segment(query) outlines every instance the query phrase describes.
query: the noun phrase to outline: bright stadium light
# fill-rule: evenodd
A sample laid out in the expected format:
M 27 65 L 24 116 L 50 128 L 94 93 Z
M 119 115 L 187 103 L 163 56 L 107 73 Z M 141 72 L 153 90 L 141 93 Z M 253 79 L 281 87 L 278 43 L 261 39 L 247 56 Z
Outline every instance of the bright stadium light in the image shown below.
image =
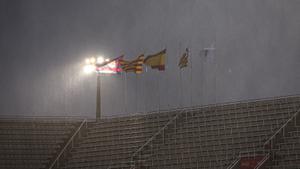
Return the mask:
M 86 64 L 90 64 L 90 59 L 88 57 L 85 61 Z
M 95 66 L 88 64 L 90 65 L 85 65 L 83 68 L 84 73 L 89 74 L 95 71 Z
M 91 59 L 90 57 L 90 63 L 93 64 L 97 61 L 96 60 L 93 56 Z
M 109 62 L 111 60 L 107 58 L 106 60 L 105 58 L 105 62 Z
M 100 64 L 104 63 L 104 58 L 100 56 L 100 57 L 97 58 L 97 63 Z

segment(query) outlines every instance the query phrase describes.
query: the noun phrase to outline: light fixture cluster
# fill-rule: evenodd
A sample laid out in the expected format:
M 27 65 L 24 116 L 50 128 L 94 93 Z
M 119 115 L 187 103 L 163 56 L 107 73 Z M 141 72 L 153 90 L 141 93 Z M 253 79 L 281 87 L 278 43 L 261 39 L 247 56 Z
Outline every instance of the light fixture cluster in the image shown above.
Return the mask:
M 94 72 L 99 73 L 116 73 L 110 70 L 113 69 L 117 66 L 115 62 L 110 62 L 110 59 L 108 58 L 104 58 L 103 56 L 99 56 L 97 57 L 93 57 L 85 59 L 85 64 L 83 68 L 84 73 L 85 73 L 89 74 Z M 107 70 L 108 68 L 109 70 L 109 71 Z M 105 64 L 106 63 L 108 64 Z

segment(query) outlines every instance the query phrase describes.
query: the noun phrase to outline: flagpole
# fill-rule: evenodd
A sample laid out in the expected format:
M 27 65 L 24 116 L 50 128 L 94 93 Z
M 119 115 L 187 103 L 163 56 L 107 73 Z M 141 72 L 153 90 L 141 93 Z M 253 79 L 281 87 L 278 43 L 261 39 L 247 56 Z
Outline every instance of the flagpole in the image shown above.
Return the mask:
M 140 83 L 141 90 L 140 88 L 141 94 L 141 98 L 142 96 L 143 100 L 141 100 L 141 105 L 142 103 L 141 108 L 141 112 L 145 113 L 146 112 L 145 101 L 145 91 L 143 87 L 144 86 L 144 82 L 143 79 L 145 79 L 141 77 L 140 80 L 141 78 L 141 85 Z
M 135 77 L 136 83 L 136 99 L 135 97 L 136 101 L 136 112 L 138 112 L 138 77 L 136 73 L 135 75 L 136 79 Z
M 122 94 L 123 108 L 123 113 L 125 113 L 125 76 L 123 72 L 122 73 L 122 90 L 123 96 Z
M 147 112 L 147 97 L 148 93 L 147 90 L 144 90 L 148 88 L 145 87 L 146 82 L 145 78 L 143 78 L 142 88 L 144 85 L 144 87 L 142 91 L 143 91 L 143 95 L 144 107 L 144 112 Z M 145 67 L 145 73 L 149 72 L 148 71 L 148 70 L 147 66 L 143 65 L 142 65 L 144 69 Z M 146 57 L 145 52 L 146 54 L 146 49 L 144 48 L 143 52 Z M 147 75 L 145 74 L 143 74 L 143 76 Z
M 213 53 L 215 64 L 215 104 L 217 104 L 217 77 L 218 69 L 218 65 L 216 53 L 214 50 L 212 51 Z M 215 48 L 213 44 L 212 48 Z
M 143 91 L 142 89 L 143 93 L 144 107 L 144 112 L 147 112 L 147 97 L 148 93 L 146 89 L 147 89 L 145 86 L 146 82 L 145 78 L 143 78 L 142 88 L 144 85 Z M 142 65 L 145 69 L 145 73 L 149 72 L 148 71 L 148 70 L 147 66 L 143 65 Z M 143 52 L 146 58 L 146 55 L 145 54 L 148 49 L 149 48 L 145 49 L 144 47 Z M 143 76 L 147 75 L 145 74 L 143 74 Z
M 180 96 L 181 94 L 180 103 L 181 107 L 183 107 L 183 93 L 182 80 L 182 71 L 180 68 Z
M 201 68 L 200 77 L 200 86 L 201 84 L 200 91 L 200 105 L 204 104 L 203 103 L 203 93 L 204 79 L 205 81 L 204 76 L 204 63 L 203 65 L 204 60 L 203 58 L 205 57 L 202 57 L 202 53 L 201 52 L 199 53 L 200 57 Z
M 160 113 L 160 85 L 159 81 L 160 77 L 159 72 L 157 72 L 159 78 L 157 78 L 158 94 L 158 110 Z
M 192 56 L 190 52 L 190 50 L 188 47 L 188 56 L 190 59 L 191 64 L 189 65 L 191 65 L 190 68 L 191 66 L 190 73 L 190 87 L 191 85 L 190 89 L 191 101 L 190 106 L 193 106 L 193 75 L 192 62 L 193 64 L 192 60 Z
M 215 55 L 215 53 L 213 53 L 214 61 L 214 66 L 215 80 L 214 78 L 215 83 L 214 81 L 215 85 L 214 83 L 215 98 L 214 99 L 216 105 L 217 101 L 217 95 L 216 97 L 217 94 L 217 90 L 216 92 L 217 86 L 216 88 L 217 82 L 216 84 L 217 80 L 217 70 L 216 72 L 217 67 L 217 63 Z
M 184 104 L 182 103 L 184 102 L 183 95 L 183 89 L 182 74 L 182 69 L 180 69 L 180 91 L 181 99 L 180 100 L 181 104 L 180 102 L 181 106 L 182 108 Z M 179 43 L 179 48 L 178 53 L 179 59 L 181 56 L 181 43 Z
M 168 96 L 169 96 L 169 90 L 170 92 L 169 85 L 168 80 L 169 82 L 168 76 L 169 78 L 167 71 L 168 70 L 165 70 L 166 72 L 165 71 L 166 75 L 166 84 L 167 88 L 166 91 L 167 103 L 167 107 L 169 110 L 170 106 L 170 101 L 168 100 L 170 100 Z M 166 66 L 169 60 L 168 59 L 168 57 L 166 57 L 166 63 L 165 61 Z M 167 66 L 164 67 L 167 69 Z
M 143 95 L 144 99 L 144 101 L 145 113 L 147 110 L 147 105 L 148 101 L 146 95 L 149 93 L 147 93 Z M 145 66 L 145 70 L 147 73 L 147 66 Z M 145 89 L 144 92 L 147 92 Z M 145 82 L 144 81 L 144 83 L 145 83 Z

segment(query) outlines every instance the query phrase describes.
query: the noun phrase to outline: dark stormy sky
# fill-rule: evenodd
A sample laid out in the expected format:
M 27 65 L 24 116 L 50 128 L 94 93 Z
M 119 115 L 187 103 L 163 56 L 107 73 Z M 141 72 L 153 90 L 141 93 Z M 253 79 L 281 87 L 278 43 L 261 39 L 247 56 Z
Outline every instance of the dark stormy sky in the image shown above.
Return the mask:
M 102 77 L 102 111 L 107 116 L 150 111 L 185 106 L 190 106 L 276 96 L 298 94 L 300 90 L 300 0 L 253 0 L 249 1 L 237 0 L 104 0 L 0 0 L 0 115 L 39 116 L 83 116 L 94 117 L 95 111 L 96 85 L 96 76 L 83 74 L 81 68 L 85 58 L 90 56 L 101 55 L 112 58 L 125 54 L 126 58 L 131 59 L 142 53 L 146 55 L 155 53 L 167 47 L 167 58 L 166 71 L 162 72 L 149 69 L 141 75 L 127 74 Z M 191 51 L 189 67 L 181 71 L 177 66 L 179 57 L 187 46 Z M 210 47 L 216 48 L 205 55 L 202 49 Z

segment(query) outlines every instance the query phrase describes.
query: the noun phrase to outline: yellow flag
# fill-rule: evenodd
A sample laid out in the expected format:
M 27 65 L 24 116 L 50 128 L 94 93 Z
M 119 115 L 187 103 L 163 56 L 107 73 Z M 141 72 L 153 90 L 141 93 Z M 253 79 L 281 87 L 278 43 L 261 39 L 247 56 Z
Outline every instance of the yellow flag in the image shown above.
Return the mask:
M 163 50 L 155 54 L 147 56 L 148 57 L 144 60 L 144 64 L 145 64 L 149 66 L 153 69 L 159 69 L 157 70 L 161 71 L 165 70 L 165 61 L 166 53 L 166 49 Z

